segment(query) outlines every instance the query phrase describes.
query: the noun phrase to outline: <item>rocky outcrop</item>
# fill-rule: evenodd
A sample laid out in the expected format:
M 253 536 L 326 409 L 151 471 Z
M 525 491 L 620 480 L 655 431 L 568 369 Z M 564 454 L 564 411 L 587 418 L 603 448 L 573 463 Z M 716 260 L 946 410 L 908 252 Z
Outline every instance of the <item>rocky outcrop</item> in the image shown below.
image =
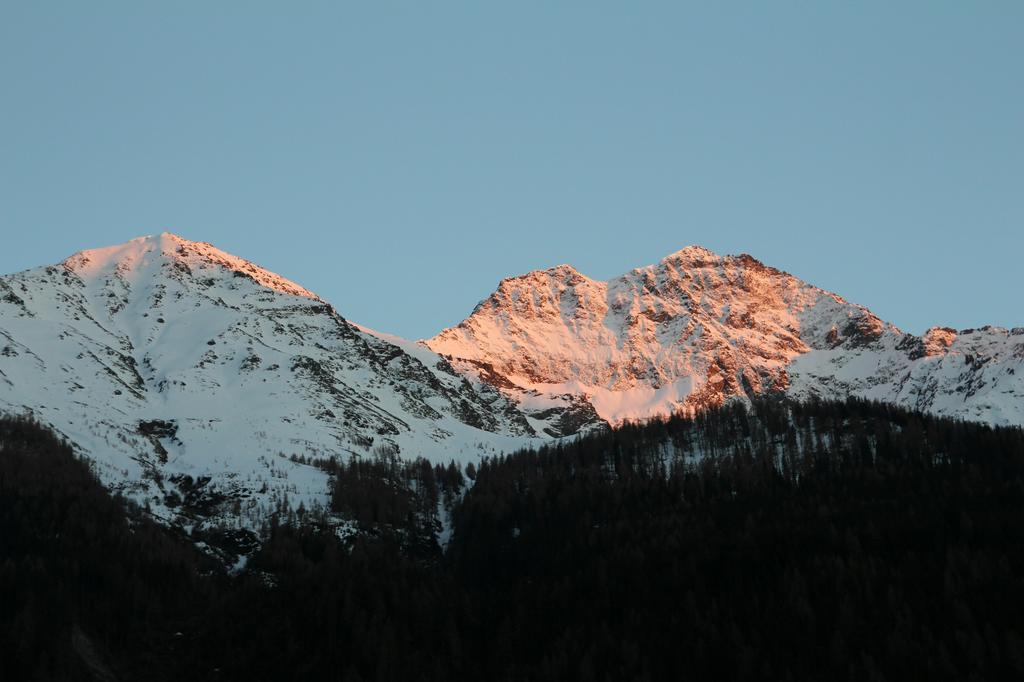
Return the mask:
M 937 326 L 921 337 L 904 333 L 867 310 L 746 255 L 722 257 L 700 247 L 688 247 L 651 266 L 640 268 L 606 282 L 593 280 L 566 265 L 507 279 L 461 323 L 424 342 L 450 359 L 453 365 L 502 391 L 529 415 L 532 406 L 550 400 L 542 415 L 566 408 L 565 395 L 592 403 L 595 415 L 611 423 L 678 412 L 690 413 L 765 392 L 786 392 L 800 396 L 842 397 L 855 394 L 956 416 L 1000 423 L 1024 423 L 1024 385 L 1019 384 L 1012 333 L 993 327 L 959 332 Z
M 327 474 L 301 462 L 332 457 L 365 456 L 380 448 L 444 462 L 520 447 L 545 433 L 500 392 L 487 383 L 470 381 L 441 357 L 416 344 L 388 340 L 353 325 L 326 302 L 299 285 L 206 244 L 164 234 L 108 248 L 80 252 L 61 263 L 0 278 L 0 412 L 30 413 L 68 438 L 93 460 L 104 481 L 168 518 L 178 517 L 186 506 L 166 502 L 189 498 L 180 481 L 203 480 L 204 499 L 221 502 L 202 506 L 205 514 L 256 515 L 287 500 L 289 505 L 326 503 Z

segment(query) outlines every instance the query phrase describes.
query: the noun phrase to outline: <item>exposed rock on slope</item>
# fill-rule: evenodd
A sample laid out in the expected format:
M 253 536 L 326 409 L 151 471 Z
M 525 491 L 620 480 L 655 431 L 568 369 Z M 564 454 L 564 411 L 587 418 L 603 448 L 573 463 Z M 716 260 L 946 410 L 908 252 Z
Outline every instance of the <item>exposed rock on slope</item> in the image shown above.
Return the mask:
M 505 280 L 465 321 L 425 342 L 429 347 L 508 395 L 529 415 L 586 414 L 586 403 L 594 408 L 589 418 L 570 419 L 569 431 L 605 420 L 612 423 L 681 411 L 689 413 L 735 398 L 779 390 L 799 397 L 860 395 L 943 414 L 1003 424 L 1024 422 L 1024 387 L 1017 371 L 1024 355 L 1024 335 L 993 327 L 959 333 L 936 327 L 920 338 L 904 333 L 865 309 L 745 255 L 721 257 L 701 247 L 688 247 L 651 266 L 639 268 L 607 282 L 593 280 L 566 265 Z
M 74 255 L 60 264 L 0 277 L 0 411 L 34 414 L 96 460 L 103 481 L 184 525 L 217 515 L 255 522 L 271 505 L 325 502 L 326 475 L 291 459 L 366 454 L 378 449 L 441 461 L 464 460 L 614 423 L 680 411 L 690 413 L 731 400 L 779 390 L 799 398 L 858 395 L 947 415 L 1001 424 L 1024 424 L 1024 329 L 930 330 L 921 337 L 906 334 L 866 310 L 745 255 L 725 258 L 695 246 L 609 281 L 595 281 L 566 265 L 507 279 L 463 323 L 425 342 L 415 343 L 353 325 L 306 288 L 213 247 L 165 234 Z
M 485 383 L 471 384 L 441 358 L 421 347 L 413 354 L 349 323 L 325 302 L 303 287 L 204 243 L 191 242 L 167 233 L 108 248 L 81 252 L 58 264 L 0 278 L 0 412 L 29 413 L 58 430 L 96 461 L 103 481 L 151 505 L 159 516 L 189 518 L 227 513 L 256 518 L 266 506 L 282 502 L 310 504 L 326 500 L 326 477 L 319 469 L 290 462 L 290 456 L 313 457 L 367 453 L 379 447 L 444 461 L 522 445 L 535 433 L 532 426 L 507 398 Z

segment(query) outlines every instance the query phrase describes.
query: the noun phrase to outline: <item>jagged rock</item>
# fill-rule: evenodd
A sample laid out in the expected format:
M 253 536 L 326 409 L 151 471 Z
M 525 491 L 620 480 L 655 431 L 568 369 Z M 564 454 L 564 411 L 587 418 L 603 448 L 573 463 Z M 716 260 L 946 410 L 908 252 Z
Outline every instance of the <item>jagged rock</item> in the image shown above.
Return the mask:
M 932 329 L 920 337 L 902 332 L 863 308 L 745 255 L 723 257 L 693 246 L 604 283 L 565 265 L 503 280 L 463 323 L 419 344 L 360 327 L 302 286 L 208 245 L 166 234 L 75 254 L 61 264 L 0 277 L 0 411 L 32 414 L 61 433 L 94 459 L 101 479 L 169 519 L 206 514 L 254 514 L 259 508 L 327 503 L 327 475 L 301 460 L 368 455 L 374 449 L 463 461 L 621 422 L 677 412 L 691 413 L 763 393 L 784 392 L 797 398 L 863 396 L 956 417 L 1002 424 L 1024 424 L 1024 328 Z
M 312 505 L 327 503 L 327 475 L 317 468 L 292 461 L 290 455 L 315 458 L 369 455 L 373 447 L 387 447 L 445 462 L 521 447 L 537 434 L 516 405 L 486 384 L 469 381 L 428 348 L 400 340 L 391 342 L 349 323 L 331 306 L 301 286 L 204 243 L 191 242 L 167 233 L 76 254 L 61 263 L 0 278 L 0 412 L 30 413 L 56 429 L 96 462 L 98 473 L 107 484 L 152 507 L 156 517 L 171 519 L 189 515 L 225 513 L 223 501 L 245 499 L 242 514 L 282 503 Z M 190 492 L 182 487 L 189 480 L 206 482 Z
M 506 279 L 466 320 L 428 340 L 427 345 L 450 359 L 453 366 L 497 388 L 530 414 L 550 418 L 564 408 L 566 394 L 591 403 L 598 421 L 579 428 L 678 412 L 690 413 L 760 393 L 784 391 L 799 397 L 870 397 L 948 415 L 1000 423 L 1024 424 L 1024 386 L 1013 379 L 1021 359 L 1009 337 L 1023 332 L 990 327 L 958 333 L 948 328 L 932 328 L 922 337 L 904 333 L 861 307 L 745 255 L 722 257 L 700 247 L 688 247 L 653 265 L 635 270 L 606 282 L 591 279 L 567 265 Z M 969 363 L 943 360 L 969 354 Z M 964 363 L 972 377 L 960 377 Z

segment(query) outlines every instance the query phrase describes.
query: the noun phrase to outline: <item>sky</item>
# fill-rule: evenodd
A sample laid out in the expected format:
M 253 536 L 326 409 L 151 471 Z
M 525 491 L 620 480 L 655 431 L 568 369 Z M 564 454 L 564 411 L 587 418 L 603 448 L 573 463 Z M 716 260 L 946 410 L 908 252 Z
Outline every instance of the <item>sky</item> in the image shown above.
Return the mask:
M 1024 3 L 1014 1 L 664 3 L 546 2 L 24 2 L 0 1 L 0 273 L 59 261 L 71 253 L 167 230 L 247 258 L 316 292 L 357 323 L 411 338 L 427 337 L 461 320 L 506 277 L 567 262 L 593 278 L 608 279 L 694 243 L 722 254 L 746 253 L 867 307 L 905 330 L 919 333 L 931 326 L 1024 326 Z

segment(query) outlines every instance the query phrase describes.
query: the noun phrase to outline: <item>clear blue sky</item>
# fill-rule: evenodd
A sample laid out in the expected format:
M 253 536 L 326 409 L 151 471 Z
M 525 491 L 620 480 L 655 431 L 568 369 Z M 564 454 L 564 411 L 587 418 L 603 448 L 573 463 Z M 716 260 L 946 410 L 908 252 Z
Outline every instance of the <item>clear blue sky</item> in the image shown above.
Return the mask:
M 221 247 L 298 281 L 328 299 L 354 321 L 410 337 L 425 337 L 461 319 L 506 276 L 567 262 L 593 277 L 608 278 L 694 243 L 724 254 L 745 252 L 864 305 L 911 332 L 932 326 L 1024 325 L 1024 2 L 1014 1 L 668 3 L 198 2 L 6 2 L 0 8 L 0 273 L 54 262 L 77 250 L 167 230 Z

